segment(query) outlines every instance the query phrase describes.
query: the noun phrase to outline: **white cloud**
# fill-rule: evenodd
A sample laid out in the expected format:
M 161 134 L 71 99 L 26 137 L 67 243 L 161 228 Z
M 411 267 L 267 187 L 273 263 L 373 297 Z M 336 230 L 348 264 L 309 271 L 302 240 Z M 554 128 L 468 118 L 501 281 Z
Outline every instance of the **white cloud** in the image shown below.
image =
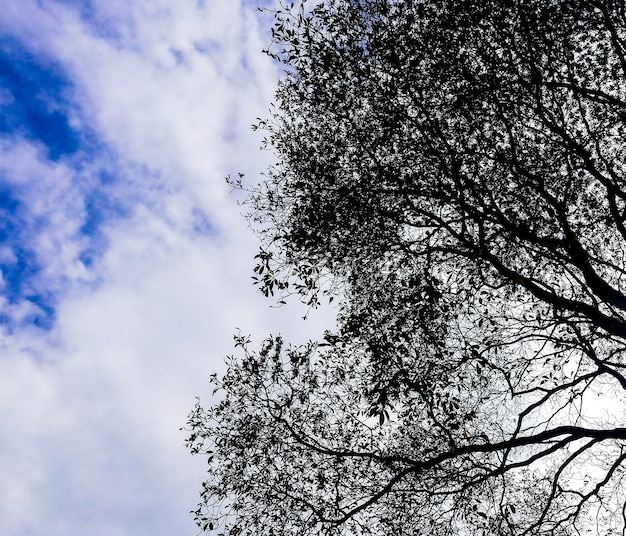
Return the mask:
M 47 161 L 41 148 L 25 140 L 0 140 L 0 174 L 5 188 L 9 189 L 18 206 L 14 215 L 20 224 L 17 230 L 21 242 L 27 242 L 37 260 L 43 267 L 39 285 L 49 290 L 57 289 L 64 279 L 80 280 L 88 277 L 79 259 L 83 243 L 79 231 L 84 219 L 84 208 L 83 197 L 86 187 L 76 180 L 78 174 L 66 164 Z M 13 265 L 17 260 L 15 250 L 6 243 L 0 249 L 0 261 Z M 5 208 L 4 222 L 9 216 Z M 36 292 L 41 289 L 32 289 Z
M 293 310 L 267 309 L 267 304 L 247 283 L 247 262 L 238 243 L 215 244 L 210 237 L 194 238 L 176 231 L 143 209 L 126 226 L 110 231 L 116 236 L 100 267 L 106 278 L 100 288 L 89 293 L 77 292 L 60 306 L 58 328 L 51 336 L 62 343 L 19 351 L 29 338 L 17 339 L 0 360 L 1 378 L 11 378 L 12 389 L 3 392 L 0 414 L 14 414 L 14 419 L 4 423 L 12 440 L 4 448 L 3 459 L 12 461 L 0 469 L 4 476 L 0 488 L 18 483 L 9 494 L 11 510 L 0 518 L 18 523 L 1 531 L 8 534 L 25 533 L 26 529 L 49 534 L 148 534 L 195 533 L 188 512 L 195 504 L 203 467 L 182 448 L 184 434 L 178 432 L 197 395 L 209 396 L 208 373 L 221 368 L 222 358 L 232 350 L 231 335 L 238 326 L 260 338 L 278 325 L 296 340 L 303 325 L 293 317 Z M 321 331 L 323 318 L 304 331 Z M 34 365 L 33 354 L 47 365 Z
M 322 312 L 303 324 L 304 308 L 272 309 L 249 283 L 255 244 L 222 177 L 240 170 L 254 175 L 265 168 L 270 156 L 257 150 L 259 139 L 250 132 L 249 123 L 266 112 L 277 72 L 260 50 L 264 44 L 253 7 L 234 0 L 213 0 L 206 3 L 161 1 L 129 2 L 120 0 L 94 3 L 90 26 L 70 2 L 12 0 L 3 5 L 0 22 L 28 43 L 34 53 L 48 53 L 69 70 L 82 111 L 73 118 L 76 128 L 90 127 L 109 148 L 98 159 L 110 154 L 117 181 L 103 192 L 128 207 L 129 215 L 101 224 L 108 245 L 88 268 L 80 262 L 87 197 L 106 161 L 70 160 L 48 163 L 37 146 L 18 140 L 0 147 L 2 165 L 17 191 L 25 192 L 29 212 L 45 223 L 33 241 L 46 267 L 41 285 L 63 287 L 53 331 L 42 331 L 31 325 L 5 334 L 0 343 L 0 521 L 0 535 L 148 535 L 197 534 L 188 510 L 194 508 L 204 465 L 184 450 L 180 431 L 196 395 L 209 396 L 208 376 L 232 350 L 232 334 L 238 326 L 258 339 L 279 330 L 300 343 L 321 331 L 329 317 Z M 3 248 L 0 255 L 9 259 L 12 252 Z M 108 25 L 98 33 L 96 21 Z
M 213 211 L 213 218 L 231 220 L 230 209 L 224 214 L 225 189 L 221 180 L 233 169 L 247 171 L 269 160 L 268 155 L 258 152 L 259 137 L 250 136 L 250 126 L 257 116 L 266 114 L 277 71 L 275 66 L 260 52 L 263 46 L 254 10 L 241 8 L 241 3 L 233 0 L 215 0 L 200 8 L 190 2 L 173 3 L 168 1 L 132 3 L 124 2 L 97 3 L 97 17 L 137 21 L 132 25 L 121 25 L 124 31 L 118 39 L 104 40 L 88 33 L 68 15 L 70 35 L 61 34 L 52 42 L 55 50 L 71 69 L 87 100 L 93 103 L 94 123 L 105 141 L 122 153 L 162 174 L 170 188 L 183 186 L 204 209 Z M 179 64 L 177 54 L 183 56 Z

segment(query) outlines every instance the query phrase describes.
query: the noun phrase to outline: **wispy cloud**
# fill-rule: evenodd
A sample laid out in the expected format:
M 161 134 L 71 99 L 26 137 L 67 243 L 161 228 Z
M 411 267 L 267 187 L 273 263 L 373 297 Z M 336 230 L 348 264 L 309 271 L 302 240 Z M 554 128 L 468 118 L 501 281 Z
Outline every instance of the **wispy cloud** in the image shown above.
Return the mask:
M 208 0 L 204 2 L 7 0 L 0 11 L 0 225 L 0 325 L 0 522 L 0 534 L 99 535 L 130 534 L 196 534 L 188 510 L 194 507 L 203 466 L 182 448 L 183 433 L 178 432 L 196 396 L 208 393 L 207 376 L 231 350 L 231 334 L 237 326 L 259 338 L 277 327 L 301 342 L 328 323 L 323 313 L 303 325 L 293 310 L 271 309 L 249 284 L 255 244 L 222 177 L 239 171 L 255 176 L 267 166 L 272 156 L 258 150 L 259 139 L 250 131 L 250 122 L 266 113 L 278 70 L 260 51 L 266 43 L 253 4 L 231 0 Z

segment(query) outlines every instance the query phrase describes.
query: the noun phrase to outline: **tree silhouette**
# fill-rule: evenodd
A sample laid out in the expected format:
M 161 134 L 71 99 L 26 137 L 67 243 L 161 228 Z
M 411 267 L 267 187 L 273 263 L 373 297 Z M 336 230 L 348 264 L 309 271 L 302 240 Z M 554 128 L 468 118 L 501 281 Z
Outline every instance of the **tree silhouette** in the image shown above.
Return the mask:
M 263 242 L 254 276 L 266 296 L 296 294 L 313 307 L 326 297 L 338 301 L 338 331 L 305 347 L 286 347 L 279 337 L 269 337 L 256 352 L 244 336 L 235 338 L 240 351 L 223 377 L 212 379 L 224 397 L 211 408 L 196 407 L 189 420 L 191 450 L 210 454 L 210 464 L 196 516 L 200 528 L 230 535 L 520 535 L 625 534 L 626 510 L 625 346 L 626 338 L 626 8 L 622 2 L 565 0 L 331 0 L 324 2 L 285 4 L 275 11 L 270 54 L 285 65 L 271 118 L 259 123 L 278 162 L 249 194 L 249 215 Z

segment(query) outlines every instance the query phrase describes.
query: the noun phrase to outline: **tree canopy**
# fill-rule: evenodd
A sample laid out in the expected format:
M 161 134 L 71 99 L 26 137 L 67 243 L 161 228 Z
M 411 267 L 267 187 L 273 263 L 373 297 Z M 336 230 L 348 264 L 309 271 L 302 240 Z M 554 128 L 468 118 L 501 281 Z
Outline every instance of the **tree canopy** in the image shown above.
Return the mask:
M 222 398 L 209 409 L 198 404 L 189 419 L 191 449 L 209 455 L 209 467 L 196 517 L 201 529 L 227 535 L 523 535 L 624 534 L 626 530 L 626 269 L 626 8 L 623 2 L 604 0 L 329 0 L 282 4 L 273 14 L 271 56 L 285 65 L 270 118 L 258 122 L 278 160 L 259 185 L 248 190 L 249 217 L 263 240 L 254 275 L 263 293 L 281 300 L 294 293 L 313 307 L 324 299 L 337 299 L 338 330 L 304 347 L 292 347 L 273 335 L 256 351 L 244 335 L 236 338 L 239 355 L 230 359 L 226 375 L 212 378 Z

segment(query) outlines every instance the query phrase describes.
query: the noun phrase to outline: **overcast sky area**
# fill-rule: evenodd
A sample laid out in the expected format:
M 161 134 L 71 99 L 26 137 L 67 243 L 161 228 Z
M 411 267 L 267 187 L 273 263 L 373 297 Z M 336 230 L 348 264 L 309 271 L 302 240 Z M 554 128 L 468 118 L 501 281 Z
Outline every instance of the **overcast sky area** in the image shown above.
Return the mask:
M 181 536 L 198 534 L 189 511 L 196 506 L 205 461 L 191 456 L 183 446 L 185 433 L 180 431 L 198 395 L 205 404 L 211 401 L 210 373 L 223 369 L 223 356 L 232 353 L 232 335 L 238 327 L 258 341 L 273 331 L 297 343 L 321 334 L 331 314 L 319 312 L 303 323 L 304 308 L 296 303 L 276 309 L 250 284 L 257 243 L 223 177 L 241 172 L 254 179 L 271 163 L 272 154 L 258 150 L 262 135 L 250 128 L 256 117 L 266 116 L 281 69 L 260 51 L 268 45 L 270 18 L 255 9 L 264 0 L 3 0 L 0 16 L 0 535 Z

